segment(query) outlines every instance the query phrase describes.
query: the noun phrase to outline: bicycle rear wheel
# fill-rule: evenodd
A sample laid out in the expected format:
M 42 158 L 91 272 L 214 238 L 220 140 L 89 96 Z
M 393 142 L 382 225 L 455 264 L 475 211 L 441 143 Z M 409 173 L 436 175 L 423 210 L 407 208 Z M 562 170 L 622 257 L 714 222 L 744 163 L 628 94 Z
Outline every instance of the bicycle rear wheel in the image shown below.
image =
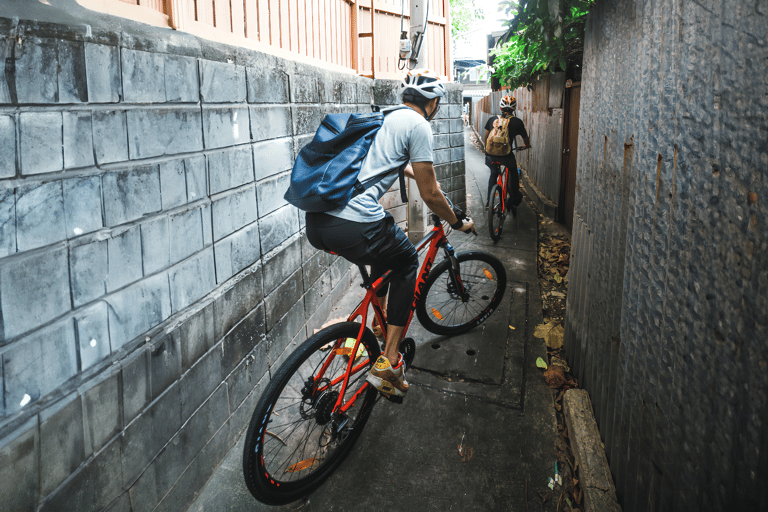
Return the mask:
M 366 328 L 358 352 L 353 356 L 351 342 L 345 346 L 345 339 L 356 339 L 360 330 L 360 323 L 346 322 L 333 325 L 312 336 L 292 354 L 273 377 L 256 406 L 247 433 L 243 455 L 243 472 L 248 489 L 256 499 L 267 504 L 276 505 L 294 501 L 308 494 L 318 486 L 334 471 L 348 453 L 360 434 L 375 402 L 377 391 L 365 381 L 371 365 L 381 352 L 374 334 Z M 344 398 L 345 403 L 354 397 L 354 404 L 344 413 L 338 413 L 335 406 L 350 357 L 354 357 L 353 369 Z
M 495 256 L 479 251 L 471 251 L 458 254 L 460 280 L 464 287 L 466 293 L 464 297 L 460 296 L 452 276 L 453 271 L 450 259 L 445 259 L 432 270 L 425 283 L 425 288 L 421 299 L 416 307 L 417 316 L 422 326 L 434 334 L 451 335 L 463 333 L 484 322 L 500 304 L 506 287 L 506 272 L 502 263 Z
M 505 216 L 502 201 L 502 188 L 497 184 L 492 187 L 488 207 L 488 225 L 491 239 L 495 242 L 499 240 L 501 236 Z

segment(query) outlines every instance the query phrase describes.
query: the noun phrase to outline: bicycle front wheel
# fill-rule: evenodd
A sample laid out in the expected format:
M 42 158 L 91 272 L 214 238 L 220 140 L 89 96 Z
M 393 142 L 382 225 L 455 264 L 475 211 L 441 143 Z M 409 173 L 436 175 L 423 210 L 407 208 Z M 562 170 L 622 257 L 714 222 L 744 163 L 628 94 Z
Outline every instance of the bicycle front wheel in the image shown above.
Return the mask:
M 489 200 L 487 216 L 488 214 L 488 225 L 491 239 L 495 242 L 500 239 L 502 232 L 504 217 L 504 211 L 502 201 L 502 188 L 497 184 L 492 187 L 492 188 Z
M 249 491 L 259 501 L 273 505 L 285 504 L 307 495 L 324 481 L 339 465 L 359 436 L 375 403 L 377 391 L 365 381 L 371 366 L 381 352 L 374 334 L 366 328 L 359 348 L 354 355 L 352 341 L 356 339 L 361 327 L 360 323 L 346 322 L 330 326 L 311 337 L 293 353 L 274 375 L 255 408 L 247 433 L 243 455 L 243 472 Z M 351 358 L 352 372 L 344 396 L 344 404 L 352 403 L 350 408 L 342 412 L 336 405 Z
M 463 333 L 484 322 L 500 304 L 506 287 L 506 272 L 500 260 L 489 254 L 477 250 L 458 254 L 459 276 L 452 276 L 453 272 L 450 259 L 445 259 L 432 270 L 426 281 L 422 298 L 416 306 L 417 316 L 422 326 L 431 332 L 442 335 L 453 335 Z M 456 278 L 462 282 L 465 292 L 462 297 L 456 285 Z

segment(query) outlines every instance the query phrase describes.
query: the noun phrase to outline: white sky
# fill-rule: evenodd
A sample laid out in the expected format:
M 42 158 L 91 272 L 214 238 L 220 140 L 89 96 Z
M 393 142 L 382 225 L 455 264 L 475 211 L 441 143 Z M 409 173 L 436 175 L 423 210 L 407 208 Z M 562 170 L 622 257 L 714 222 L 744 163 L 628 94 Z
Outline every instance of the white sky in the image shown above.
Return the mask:
M 498 10 L 499 0 L 474 0 L 474 5 L 486 12 L 485 20 L 473 23 L 472 30 L 466 33 L 464 41 L 455 41 L 455 51 L 452 58 L 475 58 L 484 60 L 486 56 L 486 34 L 503 29 L 502 18 L 506 15 Z

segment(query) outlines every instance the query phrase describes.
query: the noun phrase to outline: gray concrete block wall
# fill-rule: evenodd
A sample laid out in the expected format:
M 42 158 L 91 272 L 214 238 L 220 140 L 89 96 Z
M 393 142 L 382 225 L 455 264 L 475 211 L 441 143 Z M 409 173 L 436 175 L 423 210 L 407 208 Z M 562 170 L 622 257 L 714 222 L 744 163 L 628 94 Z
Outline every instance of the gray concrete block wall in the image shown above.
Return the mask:
M 238 438 L 273 367 L 326 320 L 335 300 L 346 292 L 355 276 L 347 262 L 314 249 L 305 241 L 303 216 L 282 199 L 296 153 L 311 137 L 325 113 L 367 111 L 374 98 L 374 81 L 178 35 L 172 47 L 164 43 L 165 31 L 114 34 L 95 25 L 89 32 L 0 18 L 0 47 L 13 30 L 23 34 L 14 71 L 0 80 L 0 325 L 0 463 L 2 501 L 13 510 L 142 510 L 184 503 Z M 458 202 L 464 202 L 464 186 L 451 178 L 463 176 L 463 162 L 452 161 L 458 139 L 452 138 L 451 107 L 462 99 L 452 90 L 435 125 L 443 153 L 441 185 Z M 389 194 L 385 204 L 403 226 L 407 220 L 405 206 Z M 54 446 L 62 446 L 54 458 L 40 455 Z

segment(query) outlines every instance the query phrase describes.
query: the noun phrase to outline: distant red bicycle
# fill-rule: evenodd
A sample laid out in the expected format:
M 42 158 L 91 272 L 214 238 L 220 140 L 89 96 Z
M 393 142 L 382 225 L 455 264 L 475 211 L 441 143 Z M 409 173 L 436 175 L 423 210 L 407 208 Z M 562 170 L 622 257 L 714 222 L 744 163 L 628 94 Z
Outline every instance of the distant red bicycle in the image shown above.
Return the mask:
M 250 492 L 259 501 L 273 505 L 284 504 L 306 496 L 318 486 L 336 469 L 360 435 L 379 394 L 365 379 L 382 349 L 368 326 L 369 307 L 386 338 L 386 321 L 376 293 L 390 278 L 391 271 L 372 282 L 365 268 L 360 266 L 366 295 L 345 322 L 332 325 L 314 334 L 296 349 L 273 375 L 255 409 L 247 432 L 243 455 L 244 478 Z M 406 333 L 415 312 L 422 326 L 435 334 L 450 335 L 465 332 L 484 322 L 500 304 L 506 287 L 506 273 L 503 265 L 496 257 L 478 250 L 456 254 L 447 240 L 445 230 L 439 218 L 432 214 L 433 230 L 415 246 L 427 252 L 418 275 L 411 312 L 405 327 Z M 413 359 L 416 347 L 413 339 L 404 338 L 399 347 L 407 366 Z M 440 249 L 447 257 L 431 268 Z M 454 207 L 459 219 L 467 217 Z
M 513 215 L 516 215 L 516 207 L 507 201 L 508 188 L 507 185 L 507 174 L 509 171 L 506 166 L 498 162 L 492 162 L 500 165 L 500 171 L 498 175 L 496 184 L 491 189 L 488 206 L 488 225 L 491 239 L 495 242 L 501 238 L 503 225 L 506 218 L 506 212 L 511 211 Z M 524 149 L 523 147 L 517 147 L 512 149 L 512 151 L 518 151 Z M 516 168 L 511 172 L 517 172 Z

